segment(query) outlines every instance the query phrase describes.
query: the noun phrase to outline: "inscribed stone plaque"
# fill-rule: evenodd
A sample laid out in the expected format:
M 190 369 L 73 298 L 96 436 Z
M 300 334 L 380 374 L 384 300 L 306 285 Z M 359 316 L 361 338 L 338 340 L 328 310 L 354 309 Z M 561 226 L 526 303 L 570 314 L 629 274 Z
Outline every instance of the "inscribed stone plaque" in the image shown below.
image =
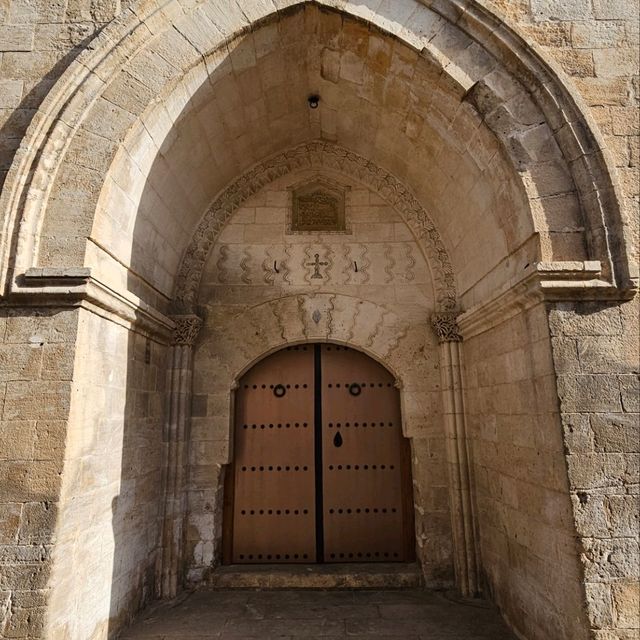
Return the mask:
M 345 215 L 344 191 L 339 188 L 320 181 L 315 182 L 302 186 L 293 189 L 292 209 L 289 232 L 346 232 Z

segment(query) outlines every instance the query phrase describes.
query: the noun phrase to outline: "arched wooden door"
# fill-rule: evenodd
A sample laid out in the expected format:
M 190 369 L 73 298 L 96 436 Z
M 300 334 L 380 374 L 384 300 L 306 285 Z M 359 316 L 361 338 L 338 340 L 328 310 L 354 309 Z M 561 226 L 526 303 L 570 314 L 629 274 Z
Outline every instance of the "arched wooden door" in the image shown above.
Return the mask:
M 236 397 L 236 418 L 234 444 L 234 462 L 228 485 L 225 540 L 225 562 L 233 563 L 392 562 L 413 560 L 414 542 L 408 441 L 402 437 L 399 393 L 392 375 L 382 366 L 357 350 L 329 344 L 309 344 L 285 348 L 258 363 L 241 379 Z

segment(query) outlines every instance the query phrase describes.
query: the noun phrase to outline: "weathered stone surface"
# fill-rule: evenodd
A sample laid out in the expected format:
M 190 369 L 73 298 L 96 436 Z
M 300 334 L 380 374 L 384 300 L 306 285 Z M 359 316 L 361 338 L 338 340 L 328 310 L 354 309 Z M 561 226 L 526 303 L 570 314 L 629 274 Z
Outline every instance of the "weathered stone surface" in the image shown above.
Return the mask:
M 583 542 L 584 546 L 583 558 L 584 558 L 585 577 L 588 582 L 605 583 L 621 580 L 637 580 L 639 576 L 639 564 L 638 541 L 632 538 L 624 538 L 604 540 L 585 538 Z
M 625 412 L 638 414 L 640 411 L 640 380 L 638 374 L 634 373 L 635 374 L 622 375 L 618 377 L 620 392 L 622 406 Z
M 572 453 L 588 453 L 594 451 L 595 444 L 593 431 L 588 414 L 568 413 L 562 414 L 562 419 L 565 445 L 568 451 Z
M 558 380 L 558 393 L 565 411 L 572 412 L 622 412 L 622 406 L 620 392 L 616 385 L 612 384 L 612 380 L 603 376 L 584 374 L 573 376 L 560 376 Z
M 597 414 L 590 417 L 591 428 L 593 435 L 594 451 L 620 453 L 637 453 L 640 449 L 640 427 L 638 416 L 633 414 Z
M 609 584 L 595 583 L 586 583 L 586 594 L 589 605 L 589 615 L 591 624 L 593 628 L 598 629 L 607 628 L 613 626 L 614 622 L 613 613 L 613 600 L 611 592 L 611 587 Z
M 552 336 L 618 336 L 623 334 L 623 326 L 619 308 L 612 306 L 608 308 L 603 308 L 599 305 L 586 303 L 581 305 L 579 310 L 574 310 L 571 305 L 557 305 L 550 313 L 549 319 Z
M 20 520 L 22 508 L 22 504 L 18 503 L 5 503 L 0 506 L 0 544 L 9 544 L 16 541 L 18 532 L 20 525 Z
M 18 540 L 23 543 L 47 542 L 51 540 L 57 514 L 57 508 L 55 504 L 48 502 L 26 502 L 22 508 L 22 516 L 20 528 L 18 534 Z
M 538 21 L 557 20 L 587 20 L 592 17 L 592 6 L 590 0 L 571 0 L 564 2 L 560 0 L 532 0 L 531 7 L 533 18 Z
M 594 453 L 592 454 L 582 454 L 568 457 L 569 467 L 569 476 L 572 483 L 576 488 L 604 488 L 610 486 L 624 487 L 633 484 L 638 472 L 638 456 L 633 454 L 615 453 Z
M 625 33 L 624 25 L 619 22 L 611 20 L 603 20 L 605 21 L 576 22 L 571 25 L 571 43 L 574 48 L 591 50 L 609 48 L 618 46 L 624 41 Z
M 594 14 L 597 19 L 612 20 L 636 19 L 638 13 L 637 9 L 639 8 L 637 0 L 594 0 Z
M 635 629 L 637 632 L 637 618 L 640 607 L 640 590 L 638 582 L 627 584 L 615 584 L 611 587 L 616 615 L 616 625 L 622 629 Z
M 31 25 L 24 25 L 15 24 L 11 25 L 0 25 L 0 51 L 10 52 L 13 51 L 31 51 L 34 47 L 34 27 Z
M 233 455 L 231 387 L 242 369 L 264 353 L 294 341 L 333 340 L 369 351 L 403 379 L 404 433 L 412 440 L 417 553 L 430 584 L 451 585 L 457 512 L 448 502 L 451 488 L 472 487 L 474 521 L 463 544 L 479 544 L 486 587 L 523 638 L 634 640 L 638 626 L 633 543 L 638 534 L 638 303 L 617 301 L 580 303 L 574 287 L 563 302 L 536 306 L 516 283 L 540 260 L 566 270 L 602 261 L 601 282 L 626 278 L 627 257 L 637 252 L 638 146 L 638 0 L 487 0 L 478 23 L 476 3 L 434 2 L 335 3 L 256 0 L 152 3 L 0 0 L 0 186 L 16 158 L 3 198 L 2 277 L 8 278 L 0 312 L 0 562 L 0 618 L 6 618 L 0 637 L 103 638 L 118 631 L 161 587 L 185 513 L 187 558 L 172 562 L 197 583 L 220 557 L 224 469 Z M 352 190 L 344 197 L 351 233 L 290 237 L 283 233 L 289 207 L 288 178 L 316 179 L 328 174 Z M 459 333 L 462 365 L 445 366 L 427 322 L 444 290 L 449 312 L 483 310 L 472 334 Z M 187 280 L 193 309 L 206 312 L 193 366 L 178 361 L 191 351 L 167 351 L 168 311 L 184 292 Z M 349 632 L 384 633 L 392 616 L 407 617 L 409 609 L 385 609 L 380 624 L 351 623 Z M 53 280 L 91 269 L 93 302 L 73 284 Z M 15 292 L 29 266 L 48 283 Z M 467 451 L 472 477 L 464 482 L 465 466 L 451 464 L 452 451 Z M 200 225 L 212 201 L 221 204 L 211 226 Z M 444 437 L 447 419 L 461 430 L 457 441 Z M 422 634 L 420 624 L 408 621 L 403 632 Z M 310 110 L 306 97 L 318 93 L 319 107 Z M 190 259 L 204 266 L 200 271 L 182 268 Z M 191 441 L 177 438 L 180 424 Z
M 338 592 L 316 591 L 219 591 L 194 594 L 172 611 L 165 606 L 152 618 L 147 616 L 122 637 L 128 640 L 165 637 L 169 640 L 200 638 L 203 633 L 214 633 L 224 640 L 242 637 L 257 637 L 268 638 L 296 636 L 314 638 L 325 637 L 345 639 L 355 635 L 392 640 L 418 640 L 426 627 L 434 640 L 460 636 L 473 640 L 509 640 L 513 637 L 489 605 L 479 600 L 473 612 L 463 604 L 435 595 L 412 589 L 389 591 L 355 591 L 346 589 Z

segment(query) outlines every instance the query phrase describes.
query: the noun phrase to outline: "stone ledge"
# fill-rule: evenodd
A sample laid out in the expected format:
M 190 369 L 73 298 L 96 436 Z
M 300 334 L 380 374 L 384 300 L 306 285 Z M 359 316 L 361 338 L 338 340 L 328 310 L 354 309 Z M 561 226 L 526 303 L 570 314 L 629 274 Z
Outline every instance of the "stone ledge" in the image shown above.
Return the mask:
M 173 320 L 128 291 L 121 293 L 114 290 L 92 276 L 90 267 L 33 267 L 16 277 L 11 292 L 3 301 L 4 306 L 54 307 L 82 307 L 107 319 L 127 327 L 134 327 L 140 331 L 154 336 L 167 343 L 175 327 Z
M 211 573 L 207 582 L 207 588 L 212 589 L 372 589 L 414 588 L 422 587 L 424 580 L 417 563 L 356 563 L 350 564 L 300 565 L 231 565 L 218 568 Z
M 26 286 L 33 286 L 40 287 L 71 286 L 85 284 L 89 282 L 91 275 L 91 269 L 88 267 L 33 267 L 26 270 L 23 276 L 17 280 L 22 282 Z
M 508 283 L 489 300 L 478 304 L 458 316 L 458 322 L 463 338 L 467 338 L 477 335 L 542 302 L 601 301 L 619 302 L 632 299 L 638 291 L 637 285 L 624 289 L 616 287 L 606 280 L 601 279 L 601 262 L 593 261 L 549 262 L 541 262 L 535 263 L 526 268 L 521 277 Z

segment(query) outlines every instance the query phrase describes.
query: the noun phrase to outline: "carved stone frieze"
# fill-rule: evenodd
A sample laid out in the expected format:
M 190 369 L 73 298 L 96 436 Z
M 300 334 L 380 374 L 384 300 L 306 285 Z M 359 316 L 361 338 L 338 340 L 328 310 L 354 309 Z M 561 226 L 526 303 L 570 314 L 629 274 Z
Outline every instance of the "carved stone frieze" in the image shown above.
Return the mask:
M 205 262 L 221 231 L 233 213 L 247 199 L 277 179 L 299 169 L 326 168 L 351 176 L 366 185 L 397 210 L 414 232 L 429 262 L 433 277 L 438 312 L 452 312 L 456 307 L 456 290 L 454 274 L 448 254 L 437 230 L 423 207 L 411 192 L 394 176 L 365 158 L 336 145 L 322 141 L 315 141 L 301 145 L 272 157 L 256 165 L 223 191 L 201 219 L 183 257 L 177 279 L 175 300 L 178 308 L 186 311 L 194 308 Z
M 175 324 L 175 328 L 173 334 L 172 344 L 176 346 L 193 346 L 202 325 L 202 319 L 198 316 L 191 313 L 186 315 L 175 315 L 171 317 Z
M 460 342 L 463 340 L 459 330 L 456 313 L 436 313 L 431 316 L 431 323 L 440 343 L 449 342 Z
M 356 242 L 334 243 L 328 238 L 322 241 L 289 243 L 285 237 L 284 241 L 273 241 L 269 243 L 218 243 L 213 249 L 209 260 L 211 272 L 210 284 L 235 286 L 274 286 L 280 288 L 303 286 L 350 285 L 355 286 L 366 284 L 378 286 L 413 283 L 420 286 L 431 282 L 431 272 L 414 239 L 380 243 Z

